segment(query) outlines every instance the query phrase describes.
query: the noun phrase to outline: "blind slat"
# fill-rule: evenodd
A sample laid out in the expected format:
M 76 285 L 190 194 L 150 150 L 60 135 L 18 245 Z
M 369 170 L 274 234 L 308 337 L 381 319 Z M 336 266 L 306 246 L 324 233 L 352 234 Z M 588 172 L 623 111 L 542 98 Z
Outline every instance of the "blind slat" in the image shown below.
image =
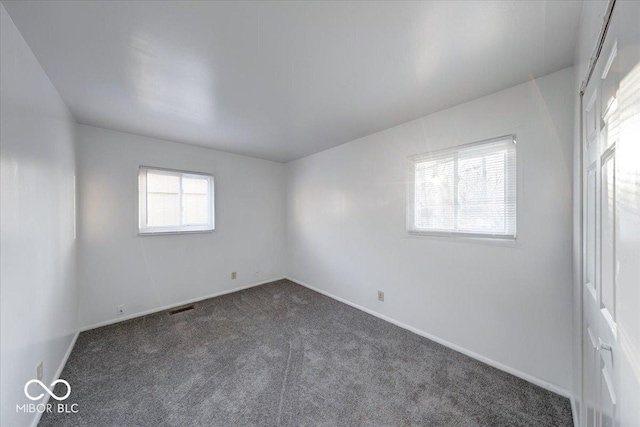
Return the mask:
M 414 180 L 409 208 L 410 216 L 410 231 L 419 232 L 437 232 L 512 237 L 516 236 L 516 150 L 513 135 L 489 141 L 412 157 Z

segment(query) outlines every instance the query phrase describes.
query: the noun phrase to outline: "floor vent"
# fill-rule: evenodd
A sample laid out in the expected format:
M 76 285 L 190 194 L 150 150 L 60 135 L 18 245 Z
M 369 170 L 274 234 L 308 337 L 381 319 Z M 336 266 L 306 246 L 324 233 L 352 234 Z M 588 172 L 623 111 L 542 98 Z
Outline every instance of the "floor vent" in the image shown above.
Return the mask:
M 187 311 L 193 310 L 194 309 L 194 305 L 192 304 L 190 305 L 189 305 L 170 310 L 168 312 L 169 315 L 173 315 Z

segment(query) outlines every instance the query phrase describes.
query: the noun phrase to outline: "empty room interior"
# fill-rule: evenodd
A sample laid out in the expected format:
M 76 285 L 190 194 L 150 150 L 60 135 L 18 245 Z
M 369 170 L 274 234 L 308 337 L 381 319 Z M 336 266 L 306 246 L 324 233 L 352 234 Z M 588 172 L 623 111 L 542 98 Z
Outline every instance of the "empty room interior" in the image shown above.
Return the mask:
M 59 426 L 119 427 L 268 426 L 640 427 L 640 2 L 631 0 L 557 1 L 14 1 L 0 0 L 0 212 L 1 354 L 0 425 L 4 427 Z

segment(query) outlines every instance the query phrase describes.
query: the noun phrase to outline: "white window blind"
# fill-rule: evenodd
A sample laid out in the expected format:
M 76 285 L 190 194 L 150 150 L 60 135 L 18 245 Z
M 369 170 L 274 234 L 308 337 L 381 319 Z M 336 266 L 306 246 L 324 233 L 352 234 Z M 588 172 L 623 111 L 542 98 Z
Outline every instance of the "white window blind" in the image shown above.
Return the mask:
M 516 238 L 516 147 L 514 135 L 489 140 L 416 156 L 410 157 L 413 179 L 410 189 L 408 212 L 409 232 L 421 234 L 460 235 L 500 238 Z
M 210 231 L 214 229 L 214 184 L 212 175 L 199 173 L 144 167 L 140 167 L 139 174 L 139 233 L 144 234 L 170 233 Z

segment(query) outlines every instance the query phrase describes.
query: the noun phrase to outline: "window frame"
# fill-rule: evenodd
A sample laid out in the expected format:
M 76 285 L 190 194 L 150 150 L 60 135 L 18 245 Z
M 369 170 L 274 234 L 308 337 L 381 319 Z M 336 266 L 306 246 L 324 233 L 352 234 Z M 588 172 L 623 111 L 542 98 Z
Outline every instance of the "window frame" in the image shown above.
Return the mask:
M 157 235 L 206 233 L 215 231 L 215 182 L 214 175 L 209 173 L 174 169 L 159 167 L 140 165 L 138 172 L 138 235 L 142 236 Z M 206 178 L 208 181 L 208 220 L 207 224 L 170 226 L 147 226 L 147 181 L 146 176 L 148 171 L 152 171 L 173 176 L 180 176 L 180 205 L 182 208 L 182 178 L 187 177 Z M 183 213 L 181 208 L 180 213 L 181 220 Z
M 515 133 L 450 147 L 410 156 L 407 158 L 408 170 L 407 205 L 406 228 L 408 235 L 434 237 L 457 240 L 515 243 L 517 239 L 519 194 L 520 194 L 518 159 L 519 158 Z M 438 230 L 420 229 L 415 226 L 415 185 L 416 173 L 415 168 L 416 164 L 429 160 L 433 160 L 450 156 L 454 159 L 454 174 L 457 174 L 457 159 L 465 155 L 460 156 L 460 151 L 482 145 L 495 143 L 501 141 L 511 141 L 514 148 L 513 181 L 512 185 L 514 189 L 514 212 L 513 219 L 514 223 L 513 234 L 504 234 Z M 457 197 L 458 187 L 454 177 L 454 197 Z

